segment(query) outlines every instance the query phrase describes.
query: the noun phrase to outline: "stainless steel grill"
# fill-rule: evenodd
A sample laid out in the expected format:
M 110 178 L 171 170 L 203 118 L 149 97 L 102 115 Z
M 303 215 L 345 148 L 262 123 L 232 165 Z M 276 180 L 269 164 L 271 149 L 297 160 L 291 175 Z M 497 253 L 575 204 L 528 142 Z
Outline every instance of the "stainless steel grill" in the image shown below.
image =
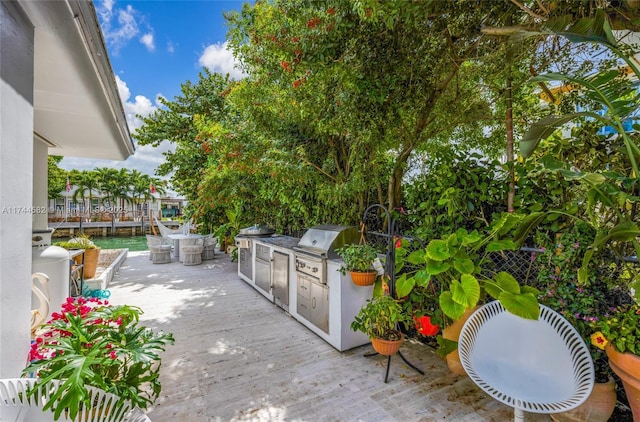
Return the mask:
M 329 334 L 329 289 L 327 285 L 327 259 L 337 258 L 336 249 L 349 243 L 357 243 L 359 233 L 355 227 L 331 225 L 318 225 L 308 230 L 293 249 L 295 254 L 296 280 L 297 290 L 297 313 L 323 331 Z
M 333 259 L 338 258 L 336 249 L 351 243 L 357 243 L 359 239 L 359 233 L 356 227 L 335 225 L 319 225 L 311 228 L 306 232 L 294 248 L 294 251 L 327 259 Z
M 326 285 L 326 260 L 329 259 L 339 258 L 335 250 L 347 244 L 357 242 L 359 233 L 355 227 L 332 225 L 319 225 L 311 228 L 305 233 L 296 246 L 294 246 L 296 271 L 300 274 L 310 277 L 315 281 Z
M 359 233 L 355 227 L 335 225 L 317 225 L 308 230 L 294 247 L 296 269 L 298 273 L 310 277 L 319 283 L 326 284 L 326 260 L 338 258 L 337 249 L 347 244 L 357 242 Z

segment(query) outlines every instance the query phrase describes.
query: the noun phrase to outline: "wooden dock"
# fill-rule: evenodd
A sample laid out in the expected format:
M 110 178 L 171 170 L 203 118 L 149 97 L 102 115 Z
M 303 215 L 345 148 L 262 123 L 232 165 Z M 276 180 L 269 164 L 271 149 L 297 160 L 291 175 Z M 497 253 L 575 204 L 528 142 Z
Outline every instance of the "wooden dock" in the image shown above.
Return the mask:
M 467 376 L 455 376 L 431 348 L 417 341 L 406 341 L 401 350 L 407 359 L 426 373 L 421 375 L 411 369 L 397 356 L 392 358 L 388 384 L 384 383 L 386 358 L 381 356 L 363 357 L 372 350 L 369 345 L 341 353 L 266 299 L 238 277 L 237 266 L 227 255 L 217 251 L 215 259 L 196 266 L 184 266 L 175 260 L 169 264 L 152 264 L 145 252 L 131 252 L 110 286 L 112 303 L 138 305 L 144 310 L 143 321 L 152 328 L 173 333 L 177 342 L 163 354 L 161 378 L 163 388 L 159 401 L 146 412 L 154 422 L 195 421 L 385 421 L 455 421 L 513 421 L 513 411 L 482 392 Z M 527 414 L 527 421 L 550 421 L 547 415 Z
M 153 234 L 153 230 L 149 221 L 145 219 L 144 221 L 119 221 L 107 222 L 103 221 L 97 222 L 50 222 L 49 227 L 55 229 L 53 233 L 53 238 L 59 238 L 72 237 L 78 233 L 83 232 L 92 237 L 123 236 L 142 236 L 146 234 Z M 162 221 L 162 224 L 170 228 L 174 229 L 179 227 L 181 223 L 178 221 Z M 158 229 L 156 224 L 154 224 L 156 233 L 159 235 Z

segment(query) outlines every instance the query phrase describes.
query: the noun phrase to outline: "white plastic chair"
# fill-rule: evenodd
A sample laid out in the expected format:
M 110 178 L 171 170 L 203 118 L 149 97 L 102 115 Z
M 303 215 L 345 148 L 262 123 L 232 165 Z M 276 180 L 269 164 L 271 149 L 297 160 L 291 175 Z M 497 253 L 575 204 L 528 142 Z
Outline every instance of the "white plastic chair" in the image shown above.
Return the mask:
M 524 412 L 549 414 L 570 410 L 582 404 L 590 394 L 594 383 L 594 366 L 587 346 L 573 326 L 559 314 L 541 304 L 539 320 L 528 320 L 507 312 L 497 300 L 480 307 L 463 326 L 458 343 L 459 353 L 462 365 L 472 380 L 483 390 L 497 400 L 514 408 L 514 421 L 524 421 Z
M 35 386 L 36 378 L 18 378 L 14 379 L 0 379 L 0 421 L 5 422 L 54 422 L 52 410 L 42 411 L 43 406 L 49 398 L 56 390 L 58 383 L 54 383 L 47 388 L 40 387 L 37 392 L 30 396 L 26 395 Z M 138 408 L 125 403 L 121 406 L 115 406 L 118 398 L 114 395 L 92 387 L 86 387 L 89 391 L 89 401 L 94 404 L 95 412 L 89 411 L 75 418 L 84 422 L 150 422 L 149 418 Z M 70 421 L 63 412 L 58 421 Z

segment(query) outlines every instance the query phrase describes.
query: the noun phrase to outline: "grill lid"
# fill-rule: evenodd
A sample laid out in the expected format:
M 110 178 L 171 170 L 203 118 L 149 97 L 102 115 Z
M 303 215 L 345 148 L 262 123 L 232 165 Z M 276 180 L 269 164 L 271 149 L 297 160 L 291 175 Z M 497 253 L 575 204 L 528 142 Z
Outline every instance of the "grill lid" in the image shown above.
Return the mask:
M 352 226 L 328 225 L 318 225 L 309 229 L 300 240 L 294 250 L 305 252 L 326 257 L 330 259 L 339 258 L 335 250 L 347 244 L 357 243 L 359 239 L 359 232 L 357 228 Z
M 265 225 L 261 225 L 255 224 L 256 225 L 238 230 L 240 235 L 251 236 L 261 236 L 270 235 L 275 233 L 274 229 Z

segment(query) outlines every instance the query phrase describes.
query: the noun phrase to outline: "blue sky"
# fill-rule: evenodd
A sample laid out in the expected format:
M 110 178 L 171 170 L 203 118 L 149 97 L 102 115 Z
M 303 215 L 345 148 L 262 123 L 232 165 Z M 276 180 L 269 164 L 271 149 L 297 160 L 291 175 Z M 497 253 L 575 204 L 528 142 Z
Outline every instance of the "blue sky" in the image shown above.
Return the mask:
M 199 74 L 205 66 L 213 71 L 230 74 L 237 79 L 243 76 L 236 68 L 232 54 L 225 47 L 227 27 L 223 15 L 224 11 L 241 9 L 243 1 L 150 0 L 144 1 L 94 0 L 97 13 L 132 135 L 141 123 L 136 114 L 147 116 L 159 106 L 157 99 L 160 95 L 171 100 L 180 93 L 180 85 L 189 80 L 196 83 Z M 98 167 L 133 168 L 154 176 L 155 167 L 163 161 L 162 152 L 173 147 L 165 141 L 160 148 L 136 146 L 136 154 L 123 162 L 65 157 L 60 166 L 66 169 L 92 169 Z

